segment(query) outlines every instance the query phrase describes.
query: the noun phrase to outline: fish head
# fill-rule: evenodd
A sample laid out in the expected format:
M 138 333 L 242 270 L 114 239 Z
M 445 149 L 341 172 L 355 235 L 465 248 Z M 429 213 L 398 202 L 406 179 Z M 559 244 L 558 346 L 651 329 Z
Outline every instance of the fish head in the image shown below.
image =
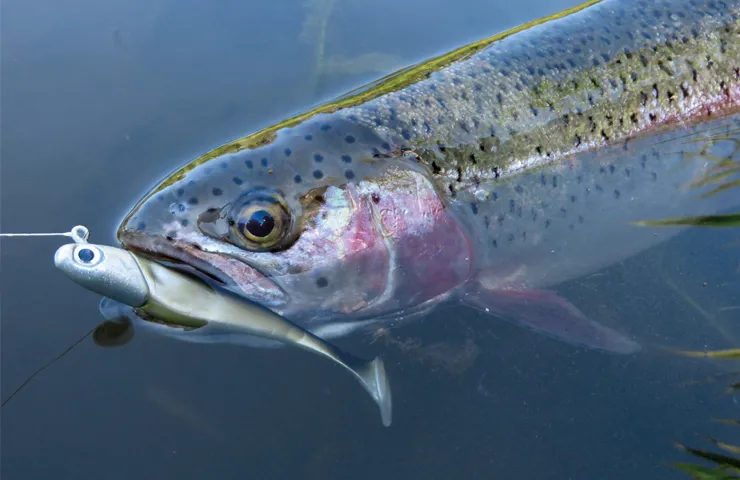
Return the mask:
M 469 239 L 444 202 L 430 176 L 371 132 L 345 123 L 318 118 L 295 127 L 279 130 L 263 145 L 240 148 L 234 144 L 196 160 L 167 178 L 132 209 L 120 226 L 117 234 L 122 247 L 184 264 L 232 287 L 234 291 L 291 319 L 315 320 L 362 318 L 395 313 L 433 299 L 463 283 L 469 277 L 471 253 Z

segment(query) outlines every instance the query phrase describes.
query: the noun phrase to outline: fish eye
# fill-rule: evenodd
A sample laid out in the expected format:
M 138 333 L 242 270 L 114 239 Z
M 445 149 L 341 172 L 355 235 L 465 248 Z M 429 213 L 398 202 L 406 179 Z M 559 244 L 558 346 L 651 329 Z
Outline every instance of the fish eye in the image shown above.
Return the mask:
M 247 198 L 230 221 L 231 226 L 236 232 L 237 237 L 249 248 L 255 250 L 261 250 L 273 248 L 281 242 L 290 231 L 291 216 L 283 202 L 277 196 L 261 193 Z
M 102 252 L 98 249 L 89 245 L 83 245 L 75 249 L 74 254 L 75 259 L 77 263 L 87 266 L 93 266 L 99 263 L 102 259 Z

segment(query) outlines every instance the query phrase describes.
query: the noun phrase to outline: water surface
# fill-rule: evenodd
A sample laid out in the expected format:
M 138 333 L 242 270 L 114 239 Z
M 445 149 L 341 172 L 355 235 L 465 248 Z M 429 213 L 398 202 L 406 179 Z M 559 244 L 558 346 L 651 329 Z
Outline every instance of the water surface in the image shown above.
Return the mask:
M 737 396 L 722 394 L 725 384 L 685 385 L 730 367 L 680 358 L 655 350 L 658 345 L 692 349 L 737 347 L 740 261 L 737 230 L 691 230 L 626 262 L 556 288 L 592 318 L 634 334 L 647 348 L 639 356 L 623 357 L 578 349 L 457 307 L 445 306 L 421 321 L 372 336 L 357 336 L 339 342 L 344 348 L 367 357 L 384 354 L 394 396 L 394 426 L 383 429 L 374 405 L 352 378 L 324 360 L 296 350 L 256 350 L 235 346 L 192 345 L 140 332 L 126 347 L 103 349 L 87 339 L 35 379 L 2 409 L 2 476 L 9 479 L 74 478 L 417 478 L 658 479 L 683 478 L 669 463 L 688 460 L 671 442 L 697 442 L 696 434 L 733 438 L 732 428 L 709 423 L 710 417 L 737 417 Z M 202 153 L 416 61 L 576 4 L 576 0 L 458 1 L 327 0 L 264 2 L 169 0 L 115 0 L 111 2 L 34 0 L 2 3 L 2 178 L 2 232 L 63 231 L 80 222 L 90 228 L 93 242 L 113 243 L 116 224 L 142 194 L 169 172 Z M 97 296 L 70 282 L 52 266 L 52 254 L 62 239 L 4 240 L 2 244 L 2 400 L 6 399 L 26 378 L 101 321 Z

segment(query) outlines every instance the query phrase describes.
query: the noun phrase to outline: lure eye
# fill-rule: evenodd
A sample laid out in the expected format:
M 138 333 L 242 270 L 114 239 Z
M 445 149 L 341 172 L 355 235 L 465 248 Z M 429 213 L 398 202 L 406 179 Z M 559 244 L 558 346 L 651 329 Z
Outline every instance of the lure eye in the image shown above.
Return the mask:
M 273 248 L 281 242 L 290 232 L 291 216 L 283 203 L 278 197 L 265 194 L 251 196 L 243 203 L 230 222 L 238 238 L 249 248 L 253 250 L 264 250 Z
M 79 246 L 74 252 L 75 259 L 77 263 L 87 266 L 92 266 L 98 264 L 102 259 L 102 253 L 96 248 L 89 246 Z

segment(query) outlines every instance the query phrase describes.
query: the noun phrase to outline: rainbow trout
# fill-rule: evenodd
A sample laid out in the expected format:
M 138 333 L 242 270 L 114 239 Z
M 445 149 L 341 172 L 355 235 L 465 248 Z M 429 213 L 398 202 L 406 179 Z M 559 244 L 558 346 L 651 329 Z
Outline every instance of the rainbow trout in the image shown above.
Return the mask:
M 740 159 L 740 0 L 607 0 L 592 2 L 478 42 L 398 72 L 325 105 L 211 151 L 173 173 L 144 197 L 122 222 L 117 235 L 123 247 L 191 267 L 326 339 L 380 322 L 422 315 L 444 300 L 454 300 L 573 344 L 626 355 L 641 348 L 630 336 L 594 322 L 569 301 L 546 289 L 628 258 L 674 235 L 679 229 L 637 227 L 634 221 L 709 213 L 740 203 L 740 196 L 730 188 L 703 199 L 711 189 L 716 165 Z

